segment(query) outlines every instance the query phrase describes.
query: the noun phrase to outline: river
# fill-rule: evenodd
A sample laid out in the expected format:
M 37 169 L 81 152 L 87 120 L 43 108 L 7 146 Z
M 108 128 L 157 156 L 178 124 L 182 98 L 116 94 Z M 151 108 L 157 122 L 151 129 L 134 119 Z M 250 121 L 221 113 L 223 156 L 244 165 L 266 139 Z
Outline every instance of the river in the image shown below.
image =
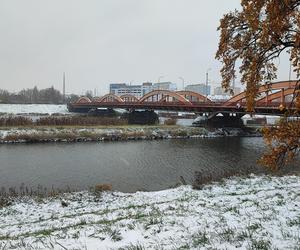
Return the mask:
M 19 187 L 23 182 L 25 186 L 34 188 L 40 185 L 49 188 L 53 187 L 63 189 L 69 188 L 79 190 L 83 190 L 100 183 L 111 183 L 115 190 L 127 192 L 133 192 L 139 190 L 145 190 L 149 191 L 165 189 L 177 184 L 181 175 L 188 183 L 192 183 L 195 171 L 199 171 L 206 175 L 221 176 L 226 174 L 239 172 L 246 173 L 263 173 L 262 167 L 257 165 L 256 161 L 265 148 L 262 138 L 248 138 L 230 137 L 224 138 L 180 139 L 149 141 L 108 142 L 94 143 L 21 144 L 15 145 L 0 145 L 0 187 Z

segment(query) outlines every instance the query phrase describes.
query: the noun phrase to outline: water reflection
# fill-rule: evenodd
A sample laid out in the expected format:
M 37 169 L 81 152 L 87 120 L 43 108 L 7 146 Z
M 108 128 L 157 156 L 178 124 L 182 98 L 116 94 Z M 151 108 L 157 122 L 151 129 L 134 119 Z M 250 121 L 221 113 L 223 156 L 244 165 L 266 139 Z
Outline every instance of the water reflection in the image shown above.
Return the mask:
M 85 189 L 98 183 L 111 183 L 114 189 L 131 192 L 138 190 L 158 190 L 167 188 L 178 182 L 180 176 L 184 177 L 187 182 L 192 183 L 195 171 L 200 171 L 205 174 L 215 175 L 227 172 L 253 172 L 258 173 L 264 171 L 261 167 L 256 165 L 256 161 L 265 148 L 261 138 L 235 138 L 188 139 L 176 140 L 119 142 L 63 144 L 0 145 L 0 186 L 19 186 L 22 182 L 27 186 L 36 186 L 40 184 L 47 187 L 54 186 L 60 188 L 69 187 L 79 189 Z

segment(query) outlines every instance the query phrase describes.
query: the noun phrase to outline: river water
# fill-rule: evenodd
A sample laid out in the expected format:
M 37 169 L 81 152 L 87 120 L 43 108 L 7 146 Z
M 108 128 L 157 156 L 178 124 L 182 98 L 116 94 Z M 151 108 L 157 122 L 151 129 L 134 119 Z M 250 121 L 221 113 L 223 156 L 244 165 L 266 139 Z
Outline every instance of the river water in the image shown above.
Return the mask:
M 262 138 L 232 138 L 179 139 L 148 141 L 109 142 L 93 143 L 80 143 L 34 144 L 0 145 L 0 187 L 18 187 L 23 183 L 28 187 L 34 188 L 40 185 L 49 188 L 53 187 L 64 189 L 68 187 L 78 190 L 86 189 L 100 183 L 111 183 L 115 190 L 130 192 L 141 190 L 153 191 L 168 188 L 178 183 L 180 176 L 183 176 L 187 183 L 192 183 L 195 171 L 199 171 L 206 175 L 220 176 L 238 172 L 247 173 L 260 173 L 264 170 L 257 165 L 256 161 L 265 148 Z

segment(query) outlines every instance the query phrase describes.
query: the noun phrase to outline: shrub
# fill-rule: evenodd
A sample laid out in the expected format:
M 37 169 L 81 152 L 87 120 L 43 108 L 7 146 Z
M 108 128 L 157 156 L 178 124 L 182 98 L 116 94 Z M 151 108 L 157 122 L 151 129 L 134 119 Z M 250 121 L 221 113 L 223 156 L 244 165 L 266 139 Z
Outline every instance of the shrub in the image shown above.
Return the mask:
M 99 184 L 95 185 L 95 192 L 99 192 L 110 191 L 112 190 L 112 185 L 110 184 Z
M 9 116 L 5 117 L 0 117 L 0 126 L 3 127 L 20 126 L 31 126 L 33 123 L 33 121 L 29 118 L 21 116 Z
M 172 125 L 176 125 L 177 121 L 178 120 L 173 118 L 169 118 L 164 121 L 164 125 L 170 125 L 168 126 Z
M 123 125 L 127 125 L 128 123 L 127 119 L 122 119 L 115 117 L 97 117 L 83 116 L 85 115 L 79 116 L 65 116 L 59 115 L 61 116 L 49 116 L 41 117 L 35 121 L 29 118 L 20 116 L 16 116 L 0 117 L 0 127 L 26 126 L 97 126 L 97 125 L 101 126 L 116 125 L 114 126 Z

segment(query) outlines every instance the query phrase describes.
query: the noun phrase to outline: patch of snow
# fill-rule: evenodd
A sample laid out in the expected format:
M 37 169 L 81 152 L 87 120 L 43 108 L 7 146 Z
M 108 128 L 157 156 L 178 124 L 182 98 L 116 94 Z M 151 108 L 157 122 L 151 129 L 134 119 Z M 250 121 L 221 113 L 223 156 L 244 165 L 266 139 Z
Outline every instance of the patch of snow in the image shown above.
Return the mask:
M 0 104 L 0 113 L 17 114 L 28 114 L 32 113 L 43 114 L 48 114 L 59 113 L 64 114 L 69 113 L 66 105 L 62 105 L 42 104 Z
M 204 186 L 202 190 L 194 190 L 189 186 L 182 186 L 178 188 L 156 192 L 137 192 L 133 194 L 127 194 L 118 192 L 95 194 L 84 192 L 66 194 L 56 197 L 44 199 L 24 198 L 10 206 L 0 209 L 0 248 L 43 249 L 110 249 L 129 248 L 136 249 L 140 248 L 149 249 L 211 249 L 298 249 L 300 240 L 300 176 L 275 177 L 263 176 L 251 176 L 247 178 L 232 178 L 223 182 Z M 62 200 L 66 202 L 68 206 L 62 206 Z

